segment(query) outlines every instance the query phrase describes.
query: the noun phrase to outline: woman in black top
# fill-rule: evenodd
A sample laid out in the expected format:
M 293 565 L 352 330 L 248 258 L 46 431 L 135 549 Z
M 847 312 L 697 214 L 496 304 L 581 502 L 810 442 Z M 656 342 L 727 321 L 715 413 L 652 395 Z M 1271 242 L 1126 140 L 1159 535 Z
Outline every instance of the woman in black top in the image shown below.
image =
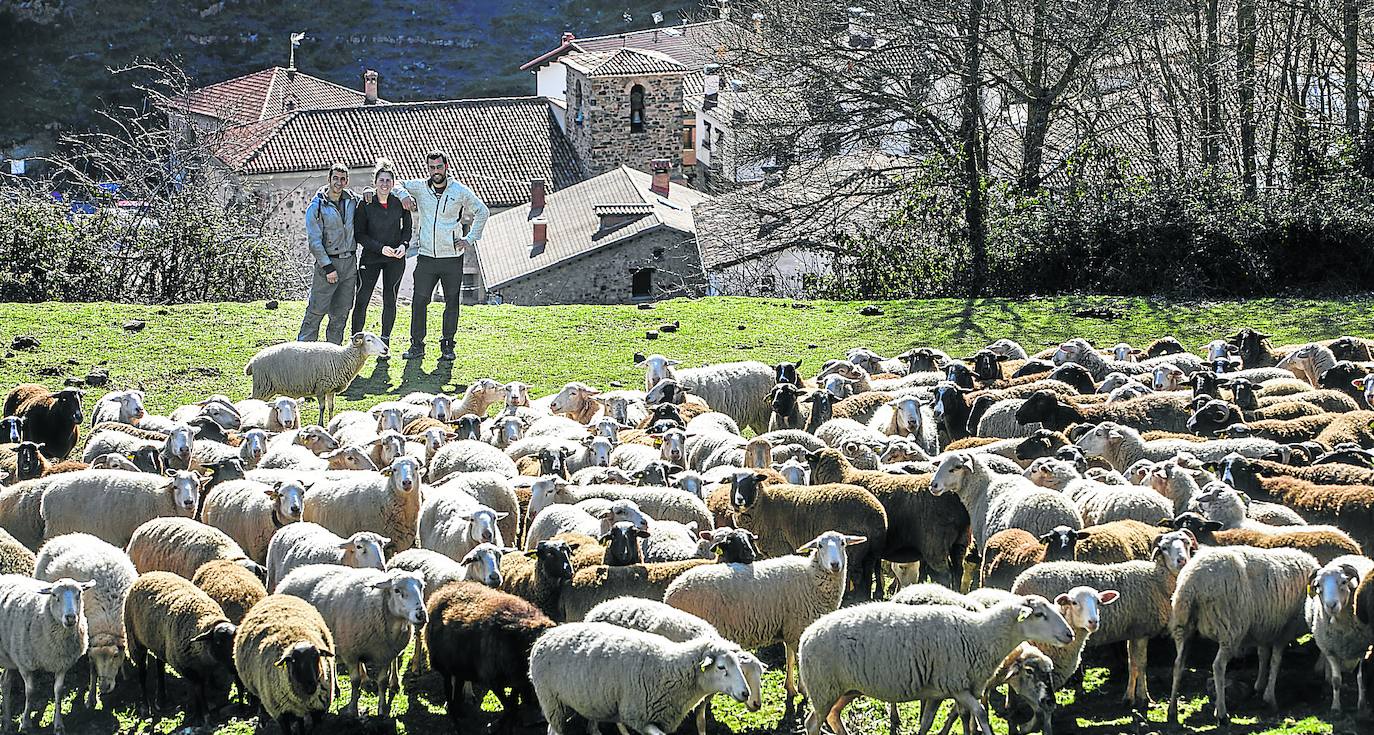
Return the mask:
M 359 204 L 355 216 L 355 238 L 362 249 L 358 267 L 358 285 L 352 317 L 352 333 L 361 332 L 365 323 L 368 305 L 379 276 L 382 280 L 383 296 L 381 339 L 388 344 L 395 318 L 398 289 L 405 269 L 405 255 L 412 232 L 411 213 L 404 209 L 399 198 L 390 193 L 396 180 L 392 163 L 386 159 L 378 159 L 374 168 L 374 180 L 376 195 L 369 201 Z

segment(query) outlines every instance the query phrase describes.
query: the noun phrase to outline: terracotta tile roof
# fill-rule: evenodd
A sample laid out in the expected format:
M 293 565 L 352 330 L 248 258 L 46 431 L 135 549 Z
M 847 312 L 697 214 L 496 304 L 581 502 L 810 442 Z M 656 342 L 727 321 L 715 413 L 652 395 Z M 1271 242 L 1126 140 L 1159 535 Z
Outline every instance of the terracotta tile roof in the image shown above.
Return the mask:
M 299 71 L 290 71 L 281 67 L 272 67 L 260 71 L 190 91 L 172 104 L 193 113 L 218 118 L 231 125 L 238 125 L 261 121 L 290 111 L 288 103 L 294 105 L 294 109 L 322 109 L 354 106 L 364 104 L 364 95 L 361 91 L 350 89 Z
M 674 181 L 667 199 L 650 191 L 651 175 L 625 166 L 616 169 L 549 195 L 543 210 L 535 215 L 547 222 L 547 244 L 539 251 L 532 248 L 532 219 L 528 203 L 491 216 L 476 252 L 487 289 L 495 289 L 576 257 L 625 241 L 649 230 L 668 228 L 690 236 L 695 234 L 692 207 L 712 197 Z M 622 213 L 629 215 L 641 214 L 639 218 L 606 231 L 601 230 L 600 214 Z
M 625 48 L 656 51 L 688 68 L 697 67 L 714 60 L 717 53 L 714 49 L 725 32 L 739 32 L 739 28 L 728 21 L 713 20 L 699 23 L 685 23 L 677 25 L 588 38 L 577 38 L 522 65 L 521 70 L 536 68 L 569 52 L 602 52 Z
M 326 170 L 336 160 L 354 168 L 369 168 L 378 156 L 391 158 L 401 179 L 425 178 L 424 155 L 435 148 L 449 152 L 454 175 L 478 194 L 491 207 L 506 207 L 529 201 L 529 179 L 543 178 L 552 190 L 564 188 L 585 178 L 572 148 L 553 117 L 546 98 L 526 97 L 418 102 L 319 110 L 299 110 L 257 123 L 229 129 L 219 157 L 245 175 Z
M 661 52 L 629 48 L 620 48 L 612 50 L 595 52 L 580 52 L 567 55 L 562 59 L 563 63 L 591 77 L 628 76 L 666 74 L 682 74 L 687 68 Z

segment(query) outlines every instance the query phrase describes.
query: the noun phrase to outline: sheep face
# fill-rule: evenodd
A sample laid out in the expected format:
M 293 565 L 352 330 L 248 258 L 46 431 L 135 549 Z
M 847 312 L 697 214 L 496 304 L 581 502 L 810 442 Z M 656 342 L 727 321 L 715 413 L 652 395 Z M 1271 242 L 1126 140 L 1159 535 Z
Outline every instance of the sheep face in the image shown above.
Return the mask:
M 642 469 L 634 473 L 633 478 L 639 486 L 647 486 L 662 487 L 668 485 L 669 479 L 673 474 L 682 469 L 681 467 L 663 460 L 653 460 Z
M 309 701 L 319 689 L 326 676 L 324 666 L 332 666 L 332 663 L 326 663 L 323 659 L 334 658 L 334 652 L 316 647 L 310 643 L 299 642 L 281 656 L 274 664 L 278 667 L 285 668 L 292 692 L 298 698 L 303 701 Z
M 774 366 L 775 377 L 778 384 L 788 384 L 799 387 L 803 384 L 800 375 L 799 370 L 802 364 L 803 360 L 799 360 L 795 362 L 782 362 Z
M 96 672 L 96 685 L 101 693 L 108 694 L 113 691 L 119 673 L 125 658 L 124 647 L 112 636 L 99 635 L 92 636 L 88 653 Z
M 607 437 L 599 435 L 586 436 L 581 440 L 582 452 L 589 466 L 606 467 L 610 465 L 610 455 L 614 448 L 612 441 Z
M 1017 342 L 1007 338 L 1000 338 L 987 345 L 986 349 L 996 354 L 1005 356 L 1009 358 L 1020 357 L 1025 355 L 1025 349 Z
M 567 581 L 572 579 L 574 570 L 571 561 L 571 549 L 565 541 L 546 540 L 538 542 L 535 550 L 525 553 L 529 557 L 535 559 L 537 573 L 541 576 L 551 580 L 558 580 Z
M 1240 330 L 1227 338 L 1227 342 L 1236 348 L 1235 352 L 1242 360 L 1244 365 L 1253 366 L 1259 363 L 1269 352 L 1268 341 L 1272 336 L 1247 327 Z
M 639 539 L 651 536 L 648 532 L 638 529 L 630 522 L 621 521 L 612 524 L 609 530 L 602 534 L 598 539 L 602 545 L 606 547 L 604 563 L 609 566 L 627 566 L 633 564 L 642 563 L 642 555 L 639 545 Z
M 384 592 L 388 616 L 404 620 L 414 625 L 424 625 L 428 619 L 424 604 L 424 581 L 417 573 L 399 570 L 390 570 L 385 578 L 372 583 L 371 588 Z
M 936 386 L 932 408 L 933 418 L 938 422 L 943 422 L 947 414 L 954 415 L 962 408 L 967 410 L 966 395 L 970 391 L 950 382 L 941 382 Z
M 883 358 L 871 350 L 863 347 L 850 348 L 847 352 L 847 359 L 849 363 L 863 369 L 871 374 L 882 372 L 881 365 Z
M 967 366 L 961 363 L 952 363 L 946 366 L 945 379 L 957 385 L 962 388 L 970 389 L 974 388 L 975 382 L 975 375 Z
M 704 500 L 707 494 L 705 490 L 704 480 L 700 473 L 688 470 L 684 470 L 676 473 L 670 478 L 671 482 L 670 486 L 696 496 Z
M 1060 447 L 1054 453 L 1054 458 L 1071 464 L 1078 473 L 1083 474 L 1089 469 L 1087 457 L 1081 448 L 1071 444 Z
M 404 426 L 404 417 L 401 409 L 397 407 L 389 407 L 381 410 L 376 413 L 378 432 L 394 431 L 399 432 L 403 430 Z
M 1076 443 L 1088 457 L 1102 457 L 1125 440 L 1126 436 L 1123 427 L 1113 422 L 1104 422 L 1095 426 L 1079 437 Z
M 846 564 L 846 547 L 863 543 L 867 541 L 866 536 L 842 534 L 836 531 L 827 531 L 799 548 L 798 552 L 815 551 L 811 558 L 812 565 L 832 574 L 842 574 Z
M 1057 365 L 1063 365 L 1067 363 L 1076 363 L 1081 361 L 1087 351 L 1091 351 L 1091 347 L 1084 341 L 1080 339 L 1073 339 L 1062 343 L 1056 351 L 1053 357 L 1053 362 Z
M 481 429 L 481 418 L 474 414 L 466 414 L 455 421 L 455 430 L 453 439 L 461 440 L 465 439 L 476 440 L 480 439 Z
M 266 432 L 261 429 L 251 429 L 240 434 L 240 456 L 251 465 L 255 466 L 266 452 L 268 439 Z
M 24 418 L 16 416 L 7 416 L 0 420 L 0 444 L 16 444 L 22 441 L 22 430 Z
M 731 479 L 731 490 L 730 495 L 731 503 L 737 511 L 747 510 L 753 507 L 756 502 L 760 491 L 770 478 L 767 474 L 758 472 L 752 473 L 745 473 L 741 472 L 734 475 Z
M 375 463 L 379 466 L 389 465 L 396 459 L 404 455 L 406 450 L 406 441 L 405 436 L 398 432 L 388 431 L 382 433 L 377 439 L 372 442 Z
M 300 418 L 299 403 L 296 399 L 287 397 L 276 397 L 272 403 L 271 410 L 275 417 L 275 422 L 284 430 L 298 429 L 300 425 Z
M 1111 354 L 1115 360 L 1123 362 L 1134 362 L 1138 360 L 1141 350 L 1134 348 L 1128 343 L 1121 342 L 1114 345 L 1111 349 Z
M 1110 393 L 1114 390 L 1130 382 L 1132 378 L 1121 372 L 1110 372 L 1103 380 L 1096 390 L 1097 393 Z
M 1041 536 L 1039 541 L 1046 546 L 1045 555 L 1045 561 L 1062 560 L 1073 560 L 1075 555 L 1076 543 L 1090 536 L 1089 532 L 1079 531 L 1065 525 L 1059 525 L 1047 533 Z
M 96 581 L 79 581 L 69 578 L 63 578 L 35 590 L 40 594 L 48 596 L 46 610 L 52 621 L 68 629 L 76 628 L 83 616 L 82 593 L 96 586 Z
M 91 469 L 116 469 L 135 472 L 140 471 L 131 458 L 137 455 L 122 455 L 116 452 L 113 452 L 94 458 L 91 463 Z
M 593 399 L 602 406 L 605 416 L 602 420 L 604 422 L 609 420 L 623 428 L 630 427 L 629 410 L 631 399 L 623 395 L 606 396 L 602 395 Z
M 941 462 L 931 480 L 930 491 L 933 495 L 939 496 L 949 492 L 957 493 L 963 486 L 966 480 L 973 472 L 976 460 L 971 453 L 956 452 L 947 455 Z
M 112 398 L 118 405 L 118 421 L 135 425 L 145 416 L 143 392 L 130 390 L 115 393 L 105 398 Z
M 295 443 L 305 447 L 317 456 L 321 456 L 325 453 L 339 448 L 339 443 L 324 427 L 317 425 L 310 425 L 298 430 L 295 439 Z
M 1057 597 L 1055 601 L 1066 620 L 1074 629 L 1096 632 L 1100 626 L 1100 606 L 1114 603 L 1120 596 L 1116 590 L 1105 590 L 1100 592 L 1094 588 L 1080 585 Z
M 1049 730 L 1051 719 L 1056 703 L 1051 679 L 1053 668 L 1053 661 L 1031 643 L 1021 643 L 1004 661 L 994 681 L 1008 684 L 1011 690 L 1035 712 L 1028 713 L 1031 718 L 1038 714 L 1044 730 Z M 1013 719 L 1013 715 L 1007 714 L 1009 722 Z
M 546 474 L 532 481 L 530 485 L 531 493 L 527 511 L 527 519 L 532 520 L 543 509 L 557 502 L 557 494 L 568 487 L 568 483 L 562 478 L 553 474 Z
M 1187 377 L 1181 369 L 1171 364 L 1165 363 L 1156 366 L 1152 374 L 1152 386 L 1154 390 L 1163 391 L 1170 391 L 1182 389 L 1186 384 Z
M 356 349 L 360 349 L 364 356 L 373 356 L 382 357 L 389 356 L 389 349 L 386 343 L 377 335 L 367 332 L 360 332 L 352 335 L 351 342 L 352 347 Z
M 709 531 L 700 532 L 701 538 L 709 543 L 707 550 L 716 556 L 719 562 L 724 563 L 752 564 L 756 558 L 760 556 L 755 543 L 757 539 L 756 535 L 744 529 L 733 529 L 726 526 Z
M 427 462 L 433 459 L 433 457 L 444 444 L 451 440 L 455 440 L 459 437 L 456 433 L 448 432 L 441 428 L 437 427 L 431 427 L 423 432 L 420 437 L 425 448 L 426 458 Z
M 618 443 L 618 432 L 624 428 L 628 428 L 616 419 L 608 415 L 604 416 L 589 427 L 593 434 L 599 436 L 604 437 L 609 440 L 614 444 Z
M 1022 598 L 1018 621 L 1022 636 L 1026 639 L 1051 642 L 1061 646 L 1067 645 L 1074 640 L 1074 632 L 1057 607 L 1044 598 L 1037 595 L 1029 595 Z
M 662 381 L 673 377 L 672 366 L 679 365 L 678 361 L 669 359 L 661 355 L 655 354 L 645 357 L 636 353 L 635 365 L 643 365 L 645 372 L 645 390 L 649 391 Z
M 594 406 L 593 398 L 601 392 L 581 382 L 572 382 L 564 385 L 560 392 L 554 396 L 549 405 L 551 412 L 557 415 L 574 416 L 585 414 Z
M 321 454 L 320 458 L 327 460 L 329 469 L 340 470 L 376 470 L 376 465 L 363 448 L 350 446 Z
M 1152 559 L 1163 557 L 1168 567 L 1175 573 L 1179 572 L 1186 565 L 1198 548 L 1198 543 L 1193 531 L 1183 528 L 1159 535 L 1155 540 L 1151 556 Z
M 486 506 L 479 506 L 475 509 L 458 516 L 468 523 L 468 540 L 477 544 L 503 544 L 497 522 L 510 515 L 505 512 L 498 512 Z
M 823 383 L 824 390 L 832 395 L 835 399 L 840 400 L 856 394 L 855 381 L 836 374 L 832 374 L 824 378 Z
M 798 401 L 801 391 L 796 385 L 789 383 L 779 383 L 769 392 L 768 396 L 773 414 L 782 417 L 788 417 L 796 412 Z
M 503 581 L 499 566 L 501 556 L 505 553 L 512 552 L 517 550 L 486 543 L 480 544 L 469 552 L 459 563 L 464 567 L 467 580 L 477 582 L 492 588 L 499 588 Z
M 193 448 L 194 436 L 189 426 L 178 425 L 169 433 L 164 443 L 164 452 L 177 469 L 189 469 Z
M 1061 491 L 1069 482 L 1081 476 L 1074 465 L 1069 462 L 1050 457 L 1035 459 L 1022 475 L 1038 486 Z
M 1201 396 L 1220 397 L 1220 388 L 1224 385 L 1230 385 L 1240 381 L 1249 382 L 1242 379 L 1223 381 L 1215 373 L 1199 370 L 1193 374 L 1189 380 L 1189 384 L 1192 389 L 1194 398 Z
M 272 489 L 265 492 L 273 504 L 274 523 L 281 524 L 290 523 L 300 520 L 303 509 L 304 488 L 297 482 L 277 482 Z
M 716 645 L 698 665 L 697 679 L 703 690 L 727 694 L 742 703 L 750 701 L 750 687 L 741 666 L 738 651 Z
M 1241 411 L 1235 405 L 1219 400 L 1214 399 L 1208 401 L 1197 408 L 1187 422 L 1187 427 L 1191 432 L 1205 436 L 1213 436 L 1237 424 L 1241 424 L 1244 420 Z
M 414 457 L 402 456 L 394 459 L 389 466 L 380 470 L 381 474 L 389 479 L 390 488 L 393 493 L 405 493 L 418 490 L 418 484 L 419 462 Z
M 194 514 L 198 502 L 201 478 L 197 473 L 185 470 L 167 469 L 165 474 L 170 480 L 163 486 L 172 497 L 174 505 L 182 515 L 190 516 Z
M 807 464 L 796 459 L 792 458 L 783 463 L 775 463 L 771 467 L 782 475 L 787 483 L 797 485 L 805 485 L 808 468 Z
M 973 355 L 972 359 L 974 376 L 983 381 L 999 380 L 1002 376 L 999 363 L 1006 360 L 1006 356 L 984 349 L 979 351 Z
M 452 398 L 443 394 L 437 394 L 431 402 L 428 416 L 446 424 L 450 420 L 452 409 Z
M 1087 369 L 1076 363 L 1070 363 L 1055 368 L 1046 375 L 1046 379 L 1053 379 L 1068 384 L 1080 393 L 1086 394 L 1094 392 L 1096 387 L 1093 381 L 1092 375 Z
M 1028 437 L 1017 444 L 1015 455 L 1017 460 L 1031 460 L 1043 457 L 1053 456 L 1058 449 L 1067 445 L 1067 441 L 1062 433 L 1044 429 L 1037 429 Z
M 512 381 L 503 385 L 490 381 L 499 393 L 493 399 L 499 398 L 507 408 L 516 407 L 526 407 L 530 405 L 529 390 L 530 386 L 526 383 L 516 381 Z M 482 379 L 469 388 L 469 393 L 482 384 L 491 379 Z
M 909 373 L 920 372 L 933 372 L 942 369 L 945 364 L 943 356 L 928 348 L 916 348 L 900 354 L 897 358 L 904 362 Z
M 659 381 L 646 392 L 645 403 L 656 408 L 660 405 L 673 405 L 680 404 L 685 400 L 686 392 L 676 380 L 671 378 L 666 378 Z
M 1227 357 L 1231 355 L 1238 354 L 1239 348 L 1223 340 L 1218 339 L 1211 341 L 1204 345 L 1204 349 L 1206 353 L 1206 358 L 1210 361 Z
M 685 447 L 686 435 L 684 430 L 673 429 L 655 437 L 655 443 L 660 447 L 660 455 L 663 460 L 680 465 L 685 464 Z
M 887 405 L 893 409 L 895 421 L 899 430 L 899 434 L 906 436 L 912 436 L 920 434 L 923 429 L 923 417 L 920 400 L 913 396 L 904 396 L 889 401 Z
M 75 425 L 81 424 L 84 420 L 81 403 L 85 391 L 75 388 L 65 388 L 54 395 L 51 411 L 53 415 L 61 417 Z
M 616 500 L 596 511 L 593 515 L 601 522 L 600 533 L 605 534 L 618 523 L 628 523 L 637 530 L 646 533 L 651 531 L 651 521 L 632 500 Z
M 1355 592 L 1361 581 L 1358 569 L 1347 563 L 1337 564 L 1333 562 L 1314 572 L 1309 579 L 1308 595 L 1317 597 L 1327 620 L 1331 622 L 1345 609 L 1353 604 Z
M 22 441 L 15 448 L 17 480 L 21 481 L 39 477 L 43 472 L 43 461 L 40 451 L 44 444 L 27 441 Z
M 227 621 L 220 621 L 199 634 L 191 638 L 189 642 L 199 642 L 206 646 L 212 659 L 218 663 L 233 668 L 233 644 L 237 626 Z
M 742 650 L 736 652 L 749 689 L 749 698 L 745 703 L 750 712 L 757 712 L 762 708 L 762 679 L 767 667 L 758 659 L 751 654 Z
M 1354 388 L 1360 392 L 1367 407 L 1374 408 L 1374 374 L 1370 374 L 1351 381 Z
M 384 547 L 391 543 L 390 539 L 374 532 L 362 531 L 353 534 L 337 546 L 344 553 L 340 563 L 346 566 L 357 568 L 385 569 Z

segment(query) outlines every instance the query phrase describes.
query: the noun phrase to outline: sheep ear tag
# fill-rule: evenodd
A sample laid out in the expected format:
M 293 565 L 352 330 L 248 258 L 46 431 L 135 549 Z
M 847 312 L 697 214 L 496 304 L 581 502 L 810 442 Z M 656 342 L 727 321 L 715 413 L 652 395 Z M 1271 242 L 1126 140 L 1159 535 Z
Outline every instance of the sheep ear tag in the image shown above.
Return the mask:
M 704 672 L 710 669 L 713 663 L 713 658 L 707 655 L 699 664 L 700 670 Z
M 1032 613 L 1031 608 L 1023 606 L 1020 610 L 1018 614 L 1017 622 L 1021 622 L 1027 619 Z

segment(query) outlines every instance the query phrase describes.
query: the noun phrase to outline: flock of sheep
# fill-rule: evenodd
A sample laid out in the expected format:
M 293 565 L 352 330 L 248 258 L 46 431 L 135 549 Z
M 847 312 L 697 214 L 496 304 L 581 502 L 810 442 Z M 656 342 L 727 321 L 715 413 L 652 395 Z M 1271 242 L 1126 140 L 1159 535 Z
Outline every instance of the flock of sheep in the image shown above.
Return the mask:
M 959 359 L 925 346 L 888 359 L 859 347 L 804 378 L 801 363 L 734 362 L 687 369 L 660 355 L 634 356 L 645 371 L 644 390 L 602 391 L 578 381 L 533 401 L 527 383 L 475 379 L 460 396 L 418 394 L 334 414 L 333 398 L 385 344 L 363 332 L 344 345 L 288 343 L 265 349 L 249 361 L 253 398 L 214 395 L 163 416 L 146 413 L 140 390 L 109 391 L 84 413 L 82 391 L 21 384 L 7 395 L 0 427 L 0 647 L 6 729 L 13 723 L 13 674 L 24 680 L 23 728 L 42 701 L 35 675 L 54 674 L 53 700 L 61 703 L 69 670 L 88 657 L 81 701 L 94 708 L 124 669 L 137 677 L 148 717 L 165 708 L 165 665 L 190 685 L 187 716 L 203 722 L 235 691 L 288 733 L 318 722 L 337 697 L 337 668 L 355 684 L 345 712 L 358 716 L 360 688 L 375 687 L 385 717 L 400 684 L 399 655 L 414 640 L 413 671 L 438 673 L 453 726 L 462 733 L 488 690 L 504 705 L 500 726 L 514 727 L 520 706 L 537 704 L 552 734 L 606 723 L 653 735 L 673 732 L 692 712 L 703 735 L 710 697 L 723 693 L 758 711 L 765 665 L 749 651 L 783 643 L 787 718 L 805 695 L 807 733 L 846 733 L 841 711 L 858 695 L 892 703 L 920 700 L 922 734 L 948 698 L 966 729 L 990 734 L 989 705 L 1017 731 L 1051 731 L 1056 690 L 1072 683 L 1085 648 L 1126 644 L 1125 701 L 1148 704 L 1146 656 L 1150 639 L 1170 635 L 1176 647 L 1168 714 L 1175 721 L 1187 650 L 1198 638 L 1216 642 L 1211 699 L 1217 720 L 1228 720 L 1227 662 L 1257 648 L 1257 691 L 1273 707 L 1284 652 L 1310 630 L 1338 712 L 1344 676 L 1356 669 L 1362 711 L 1374 617 L 1374 481 L 1374 341 L 1350 337 L 1276 349 L 1265 335 L 1248 328 L 1189 353 L 1173 338 L 1103 350 L 1076 338 L 1033 355 L 1008 338 Z M 319 400 L 319 424 L 306 424 L 302 396 Z

